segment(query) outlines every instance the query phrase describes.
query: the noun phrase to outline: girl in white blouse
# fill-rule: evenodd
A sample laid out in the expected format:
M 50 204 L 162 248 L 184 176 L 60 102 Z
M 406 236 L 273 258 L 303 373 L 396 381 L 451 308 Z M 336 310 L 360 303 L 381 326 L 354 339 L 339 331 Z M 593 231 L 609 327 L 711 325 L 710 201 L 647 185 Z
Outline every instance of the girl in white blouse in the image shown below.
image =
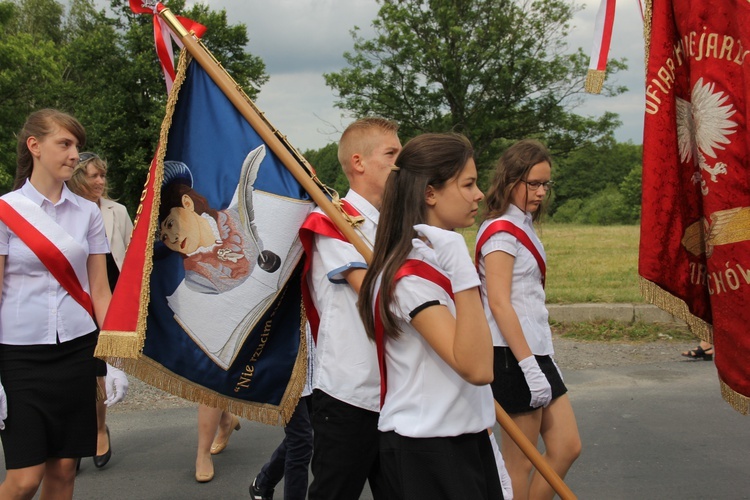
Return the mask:
M 455 134 L 424 134 L 409 141 L 399 155 L 386 185 L 371 263 L 360 291 L 359 309 L 368 335 L 376 341 L 381 365 L 381 410 L 379 420 L 381 466 L 389 499 L 445 498 L 499 499 L 503 494 L 487 429 L 495 423 L 490 383 L 492 379 L 492 359 L 491 338 L 480 300 L 478 277 L 462 236 L 452 229 L 471 226 L 483 195 L 476 185 L 477 175 L 471 144 L 465 137 Z
M 486 316 L 492 333 L 495 355 L 492 389 L 495 398 L 532 443 L 536 443 L 540 434 L 545 445 L 545 459 L 562 478 L 580 453 L 581 445 L 575 417 L 560 373 L 552 357 L 554 353 L 545 302 L 544 283 L 546 266 L 544 250 L 531 222 L 540 216 L 544 201 L 551 187 L 551 158 L 545 147 L 536 140 L 522 140 L 510 147 L 500 158 L 486 201 L 487 215 L 477 234 L 477 261 Z M 555 493 L 544 478 L 536 472 L 532 475 L 532 463 L 503 429 L 501 449 L 511 479 L 515 499 L 552 499 Z
M 41 498 L 72 498 L 77 459 L 96 453 L 96 390 L 94 349 L 97 337 L 97 324 L 103 322 L 111 296 L 107 278 L 105 254 L 109 251 L 101 214 L 96 204 L 74 194 L 65 186 L 79 160 L 78 148 L 85 142 L 85 130 L 73 117 L 55 110 L 45 109 L 31 114 L 18 136 L 18 165 L 14 190 L 2 197 L 2 221 L 0 225 L 0 274 L 2 278 L 2 300 L 0 304 L 0 381 L 0 429 L 7 471 L 4 482 L 0 486 L 0 498 L 32 498 L 41 484 Z

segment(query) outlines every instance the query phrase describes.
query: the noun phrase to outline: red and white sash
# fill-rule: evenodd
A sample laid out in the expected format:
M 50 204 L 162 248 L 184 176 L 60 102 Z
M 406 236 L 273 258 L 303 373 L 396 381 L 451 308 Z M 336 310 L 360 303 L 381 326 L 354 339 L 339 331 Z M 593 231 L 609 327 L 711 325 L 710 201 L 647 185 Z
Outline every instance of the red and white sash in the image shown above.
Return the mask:
M 78 242 L 60 226 L 39 206 L 17 191 L 13 191 L 0 199 L 0 218 L 34 253 L 66 291 L 93 317 L 93 306 L 90 295 L 85 291 L 81 283 L 87 275 L 86 265 L 88 254 Z
M 413 275 L 434 283 L 439 286 L 454 300 L 454 295 L 450 281 L 447 277 L 431 265 L 424 261 L 413 259 L 407 259 L 394 276 L 394 284 L 403 277 Z M 379 299 L 379 290 L 376 290 L 374 312 L 375 341 L 381 380 L 380 405 L 382 409 L 387 389 L 387 373 L 385 363 L 385 335 L 381 317 L 378 313 L 380 308 Z
M 542 275 L 541 282 L 543 287 L 545 286 L 546 274 L 546 264 L 544 259 L 526 232 L 521 228 L 509 221 L 502 219 L 491 223 L 478 235 L 475 253 L 475 264 L 478 268 L 481 255 L 481 249 L 491 236 L 499 232 L 506 232 L 514 236 L 523 246 L 529 250 L 536 260 Z

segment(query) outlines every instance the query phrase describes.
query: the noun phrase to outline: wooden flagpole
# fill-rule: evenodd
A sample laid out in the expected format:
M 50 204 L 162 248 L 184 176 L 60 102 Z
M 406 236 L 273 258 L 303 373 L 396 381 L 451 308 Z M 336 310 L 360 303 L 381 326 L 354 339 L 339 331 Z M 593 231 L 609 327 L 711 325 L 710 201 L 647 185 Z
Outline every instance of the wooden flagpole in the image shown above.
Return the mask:
M 494 403 L 495 407 L 496 419 L 499 424 L 514 441 L 529 459 L 537 470 L 557 493 L 562 500 L 576 500 L 576 497 L 572 491 L 549 464 L 546 460 L 510 417 L 504 410 L 496 400 Z
M 268 122 L 260 114 L 234 81 L 214 58 L 182 24 L 168 8 L 162 8 L 158 14 L 179 38 L 188 51 L 201 66 L 259 135 L 316 203 L 365 259 L 369 263 L 372 259 L 372 251 L 359 236 L 312 178 L 311 173 L 301 166 L 299 161 L 290 151 L 290 147 L 279 139 Z M 563 500 L 576 500 L 575 496 L 503 409 L 495 402 L 496 417 L 498 422 L 528 457 L 531 462 Z

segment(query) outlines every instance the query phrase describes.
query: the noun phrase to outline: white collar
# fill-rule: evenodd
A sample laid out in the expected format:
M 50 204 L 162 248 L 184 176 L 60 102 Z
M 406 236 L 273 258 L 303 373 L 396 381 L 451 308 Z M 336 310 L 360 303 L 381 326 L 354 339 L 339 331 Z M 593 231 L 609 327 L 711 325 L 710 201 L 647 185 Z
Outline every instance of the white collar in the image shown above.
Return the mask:
M 359 194 L 351 189 L 350 188 L 344 199 L 355 207 L 359 213 L 367 218 L 376 224 L 379 222 L 379 212 L 372 204 Z
M 76 197 L 70 190 L 65 183 L 63 183 L 61 197 L 57 203 L 53 203 L 36 189 L 27 177 L 25 184 L 20 189 L 21 193 L 34 203 L 41 207 L 45 200 L 54 206 L 58 205 L 65 201 L 73 203 L 76 207 L 80 206 Z

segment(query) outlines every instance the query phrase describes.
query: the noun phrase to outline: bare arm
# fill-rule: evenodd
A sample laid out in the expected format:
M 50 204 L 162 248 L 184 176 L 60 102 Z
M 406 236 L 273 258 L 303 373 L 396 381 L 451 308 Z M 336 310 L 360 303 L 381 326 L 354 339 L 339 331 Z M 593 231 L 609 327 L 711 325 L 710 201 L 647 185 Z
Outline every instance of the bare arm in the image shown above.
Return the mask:
M 111 292 L 108 281 L 106 263 L 106 255 L 102 254 L 91 254 L 87 260 L 87 269 L 91 294 L 94 310 L 94 314 L 97 324 L 101 327 L 107 312 L 111 298 Z
M 343 276 L 354 291 L 359 294 L 360 289 L 364 279 L 366 273 L 366 269 L 358 268 L 346 271 Z
M 455 294 L 456 318 L 454 318 L 446 306 L 428 307 L 417 314 L 412 320 L 412 325 L 425 339 L 441 358 L 463 378 L 468 382 L 475 385 L 484 385 L 492 382 L 494 376 L 493 367 L 493 351 L 492 340 L 479 295 L 479 289 L 475 287 Z
M 485 268 L 488 300 L 491 312 L 496 322 L 515 358 L 520 361 L 532 355 L 531 350 L 526 340 L 516 312 L 512 307 L 511 296 L 513 269 L 515 257 L 503 251 L 495 251 L 488 254 L 485 258 Z

